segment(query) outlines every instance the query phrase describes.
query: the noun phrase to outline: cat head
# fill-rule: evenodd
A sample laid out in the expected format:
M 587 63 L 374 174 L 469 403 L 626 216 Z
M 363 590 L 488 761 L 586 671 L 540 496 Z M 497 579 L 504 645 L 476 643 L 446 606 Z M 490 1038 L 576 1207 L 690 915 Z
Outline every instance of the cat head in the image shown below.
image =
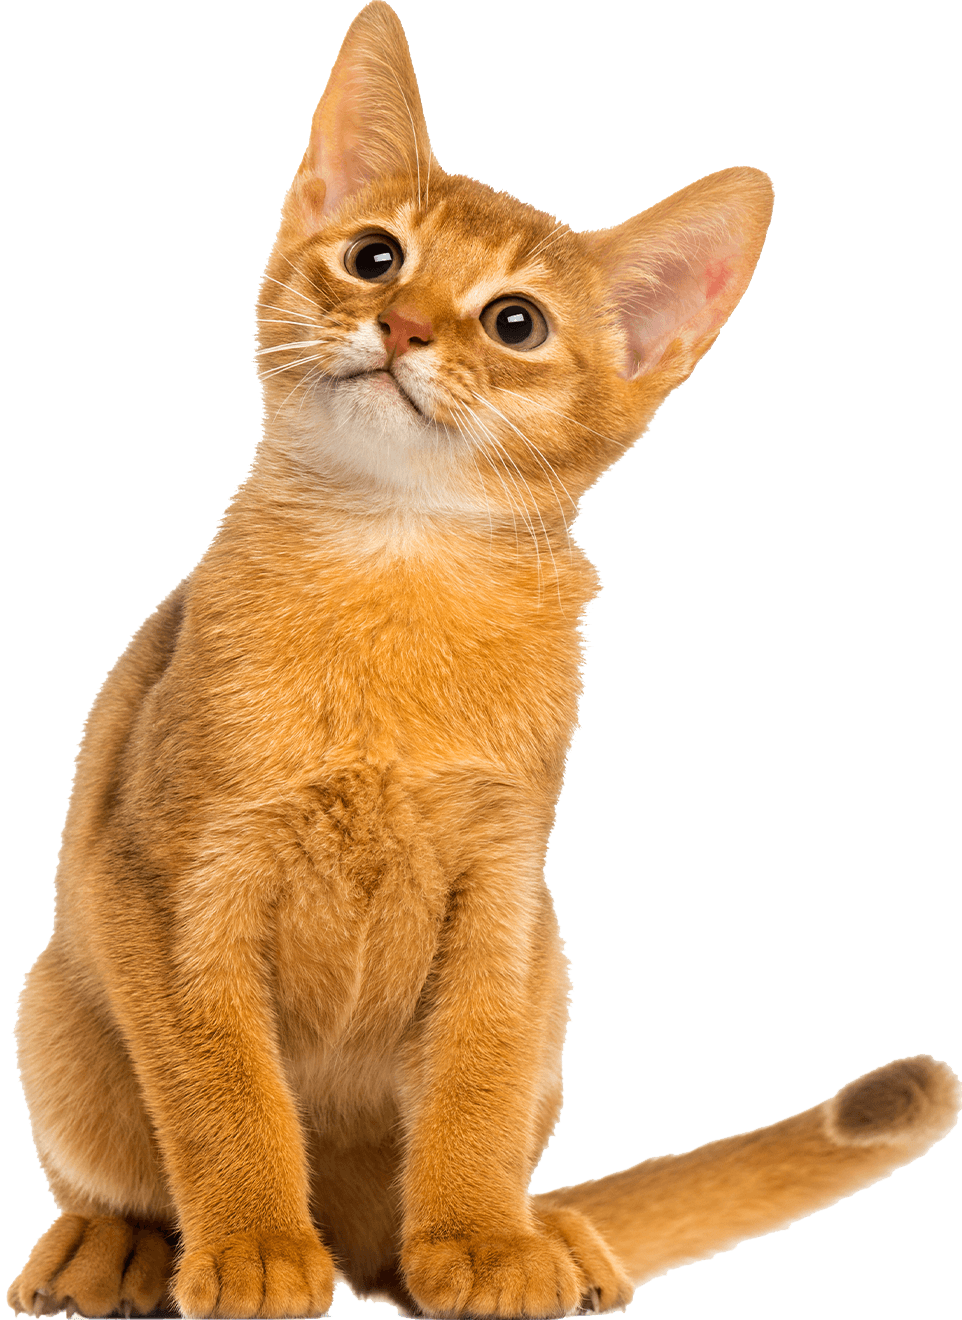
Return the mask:
M 265 390 L 268 440 L 341 484 L 405 506 L 447 508 L 568 522 L 583 491 L 639 435 L 668 391 L 685 379 L 713 341 L 751 279 L 772 210 L 768 177 L 752 168 L 729 169 L 703 179 L 614 229 L 579 234 L 542 212 L 466 177 L 445 173 L 433 157 L 405 36 L 394 11 L 378 0 L 359 13 L 346 37 L 313 121 L 309 145 L 288 197 L 259 301 L 260 361 Z

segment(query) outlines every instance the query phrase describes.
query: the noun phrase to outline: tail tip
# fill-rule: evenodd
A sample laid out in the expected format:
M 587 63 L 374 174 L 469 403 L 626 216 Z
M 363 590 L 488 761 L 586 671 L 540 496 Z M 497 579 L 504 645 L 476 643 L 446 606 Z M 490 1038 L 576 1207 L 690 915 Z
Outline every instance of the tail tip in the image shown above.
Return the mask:
M 919 1152 L 941 1138 L 954 1126 L 962 1097 L 958 1080 L 948 1065 L 922 1055 L 892 1062 L 848 1084 L 826 1106 L 826 1123 L 829 1134 L 840 1145 L 896 1144 L 919 1147 Z

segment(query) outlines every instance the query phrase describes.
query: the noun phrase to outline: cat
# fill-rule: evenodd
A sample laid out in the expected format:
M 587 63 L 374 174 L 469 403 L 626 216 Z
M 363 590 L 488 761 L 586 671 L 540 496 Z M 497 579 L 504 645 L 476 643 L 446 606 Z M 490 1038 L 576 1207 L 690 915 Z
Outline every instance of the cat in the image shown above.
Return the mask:
M 336 1267 L 361 1295 L 387 1297 L 412 1314 L 538 1316 L 622 1307 L 642 1280 L 825 1205 L 918 1155 L 951 1126 L 959 1098 L 949 1069 L 923 1057 L 893 1063 L 843 1089 L 834 1100 L 771 1127 L 571 1188 L 529 1198 L 528 1181 L 558 1115 L 567 985 L 561 946 L 541 871 L 579 691 L 579 618 L 598 583 L 567 531 L 581 495 L 646 427 L 661 400 L 690 374 L 749 285 L 771 214 L 771 185 L 757 170 L 714 174 L 614 230 L 584 235 L 473 181 L 444 173 L 432 155 L 404 35 L 391 9 L 375 2 L 352 24 L 317 111 L 259 298 L 260 353 L 268 421 L 256 464 L 204 560 L 143 627 L 105 685 L 89 721 L 64 837 L 54 938 L 30 975 L 21 1006 L 19 1058 L 40 1156 L 62 1212 L 9 1292 L 13 1308 L 38 1313 L 317 1316 L 328 1307 Z

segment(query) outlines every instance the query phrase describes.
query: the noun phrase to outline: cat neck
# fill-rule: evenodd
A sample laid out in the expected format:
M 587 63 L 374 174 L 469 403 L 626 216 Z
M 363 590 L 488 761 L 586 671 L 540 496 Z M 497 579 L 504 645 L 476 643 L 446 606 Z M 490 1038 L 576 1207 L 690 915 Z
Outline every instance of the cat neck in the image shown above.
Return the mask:
M 568 511 L 557 499 L 540 508 L 527 492 L 512 491 L 509 507 L 488 497 L 475 485 L 427 473 L 420 485 L 413 474 L 406 484 L 380 479 L 340 464 L 278 442 L 268 435 L 260 448 L 250 477 L 237 493 L 225 519 L 224 534 L 239 548 L 254 546 L 259 559 L 280 553 L 288 563 L 294 558 L 335 564 L 351 577 L 363 576 L 398 561 L 418 561 L 421 572 L 434 563 L 445 565 L 486 563 L 486 574 L 504 580 L 544 582 L 592 570 L 570 538 Z
M 214 542 L 189 581 L 187 617 L 191 663 L 208 671 L 233 729 L 246 729 L 258 755 L 241 767 L 246 751 L 232 753 L 230 775 L 260 782 L 293 775 L 305 781 L 362 761 L 383 765 L 415 761 L 422 772 L 477 756 L 478 720 L 483 723 L 484 758 L 533 783 L 548 776 L 554 793 L 575 712 L 581 651 L 578 626 L 585 605 L 598 588 L 594 570 L 560 523 L 549 529 L 506 526 L 457 511 L 415 511 L 389 503 L 369 504 L 334 476 L 311 476 L 297 461 L 262 450 L 248 482 L 238 491 Z M 265 753 L 260 733 L 263 712 L 271 711 L 272 749 Z M 326 728 L 327 748 L 318 760 L 317 722 Z M 424 747 L 425 708 L 430 709 L 430 747 Z

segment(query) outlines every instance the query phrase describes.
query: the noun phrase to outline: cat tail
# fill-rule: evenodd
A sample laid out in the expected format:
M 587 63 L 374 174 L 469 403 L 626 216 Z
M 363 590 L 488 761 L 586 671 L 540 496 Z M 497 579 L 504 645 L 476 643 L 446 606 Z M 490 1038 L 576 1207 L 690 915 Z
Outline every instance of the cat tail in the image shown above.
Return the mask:
M 678 1266 L 732 1247 L 740 1240 L 778 1229 L 877 1180 L 920 1155 L 953 1127 L 960 1100 L 959 1084 L 949 1067 L 925 1055 L 890 1063 L 846 1086 L 832 1100 L 771 1126 L 705 1145 L 684 1155 L 656 1158 L 611 1176 L 533 1197 L 536 1208 L 547 1210 L 570 1208 L 584 1212 L 599 1230 L 636 1285 Z

